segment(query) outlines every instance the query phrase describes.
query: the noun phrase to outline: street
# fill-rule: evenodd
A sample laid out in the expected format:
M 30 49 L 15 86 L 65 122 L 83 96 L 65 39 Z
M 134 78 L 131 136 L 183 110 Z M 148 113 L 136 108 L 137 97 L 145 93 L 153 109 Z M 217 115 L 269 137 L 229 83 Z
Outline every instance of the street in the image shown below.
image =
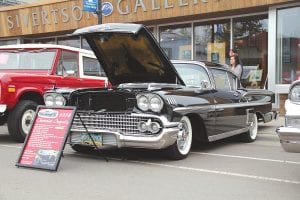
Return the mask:
M 275 132 L 276 127 L 284 124 L 284 118 L 280 116 L 279 120 L 264 124 L 260 123 L 257 141 L 253 143 L 242 143 L 233 138 L 199 146 L 193 147 L 192 151 L 188 158 L 180 161 L 172 161 L 167 159 L 158 151 L 125 149 L 125 150 L 104 151 L 109 161 L 107 162 L 100 156 L 75 153 L 67 144 L 57 172 L 52 172 L 14 166 L 21 150 L 22 144 L 13 142 L 8 135 L 6 126 L 0 128 L 0 156 L 1 160 L 0 175 L 2 183 L 0 187 L 0 200 L 49 200 L 56 199 L 60 200 L 95 199 L 127 199 L 152 200 L 185 199 L 192 200 L 196 199 L 215 200 L 223 199 L 238 200 L 243 199 L 284 200 L 300 200 L 300 154 L 286 152 L 281 148 L 278 137 Z

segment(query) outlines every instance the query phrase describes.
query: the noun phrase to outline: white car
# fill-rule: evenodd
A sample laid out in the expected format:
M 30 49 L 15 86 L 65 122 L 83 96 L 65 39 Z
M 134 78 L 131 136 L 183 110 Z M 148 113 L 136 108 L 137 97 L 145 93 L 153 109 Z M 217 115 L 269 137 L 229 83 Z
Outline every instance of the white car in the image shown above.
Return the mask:
M 300 80 L 293 82 L 289 90 L 288 98 L 285 103 L 285 111 L 286 109 L 285 118 L 285 126 L 279 127 L 276 131 L 280 139 L 281 144 L 284 150 L 288 152 L 295 152 L 300 153 Z

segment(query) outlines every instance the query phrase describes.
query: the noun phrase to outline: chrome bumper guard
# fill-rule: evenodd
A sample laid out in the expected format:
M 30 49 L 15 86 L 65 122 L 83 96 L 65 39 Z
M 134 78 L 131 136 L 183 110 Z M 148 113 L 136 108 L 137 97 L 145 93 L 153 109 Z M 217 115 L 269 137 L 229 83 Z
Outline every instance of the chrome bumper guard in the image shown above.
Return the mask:
M 270 112 L 269 112 L 265 114 L 264 115 L 264 121 L 265 123 L 269 122 L 273 120 L 277 120 L 278 116 L 278 111 L 272 111 Z

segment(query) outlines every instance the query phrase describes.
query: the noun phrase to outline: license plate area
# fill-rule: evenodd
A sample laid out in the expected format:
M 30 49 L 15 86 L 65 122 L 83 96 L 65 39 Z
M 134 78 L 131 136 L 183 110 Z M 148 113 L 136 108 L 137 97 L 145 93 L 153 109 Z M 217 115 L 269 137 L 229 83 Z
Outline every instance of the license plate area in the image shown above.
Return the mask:
M 103 146 L 103 139 L 102 134 L 98 133 L 81 133 L 81 144 L 84 145 L 95 146 L 95 143 L 97 147 L 99 147 Z

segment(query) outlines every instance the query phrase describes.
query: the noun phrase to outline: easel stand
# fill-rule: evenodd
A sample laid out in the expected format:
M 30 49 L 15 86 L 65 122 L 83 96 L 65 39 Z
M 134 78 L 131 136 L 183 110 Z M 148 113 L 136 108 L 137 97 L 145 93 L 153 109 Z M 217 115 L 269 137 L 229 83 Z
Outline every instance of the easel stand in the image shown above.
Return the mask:
M 103 157 L 107 162 L 109 161 L 107 157 L 101 149 L 99 149 L 94 140 L 92 136 L 88 130 L 79 113 L 76 113 L 79 118 L 79 119 L 83 126 L 86 132 L 90 138 L 93 144 L 97 154 Z

